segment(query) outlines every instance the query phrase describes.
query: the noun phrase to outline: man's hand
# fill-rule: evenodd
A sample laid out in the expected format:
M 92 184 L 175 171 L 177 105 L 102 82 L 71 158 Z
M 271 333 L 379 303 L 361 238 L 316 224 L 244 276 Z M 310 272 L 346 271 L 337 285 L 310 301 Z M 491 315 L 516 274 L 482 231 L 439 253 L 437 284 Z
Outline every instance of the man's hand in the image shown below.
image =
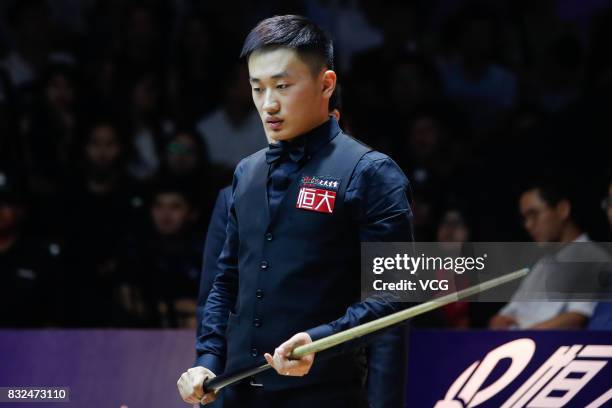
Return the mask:
M 215 377 L 214 373 L 206 368 L 199 366 L 188 369 L 185 373 L 183 373 L 177 382 L 177 385 L 182 398 L 186 403 L 196 404 L 200 403 L 205 404 L 209 403 L 215 400 L 217 393 L 211 392 L 204 394 L 202 386 L 205 381 Z
M 305 344 L 312 343 L 311 337 L 306 333 L 302 332 L 295 335 L 275 349 L 274 356 L 273 356 L 266 352 L 264 356 L 266 360 L 279 374 L 289 376 L 303 376 L 308 373 L 314 362 L 314 354 L 310 354 L 298 359 L 289 359 L 288 357 L 293 350 L 297 347 Z
M 489 326 L 490 329 L 496 329 L 500 330 L 509 329 L 517 326 L 518 324 L 516 320 L 512 317 L 505 315 L 499 314 L 490 319 Z

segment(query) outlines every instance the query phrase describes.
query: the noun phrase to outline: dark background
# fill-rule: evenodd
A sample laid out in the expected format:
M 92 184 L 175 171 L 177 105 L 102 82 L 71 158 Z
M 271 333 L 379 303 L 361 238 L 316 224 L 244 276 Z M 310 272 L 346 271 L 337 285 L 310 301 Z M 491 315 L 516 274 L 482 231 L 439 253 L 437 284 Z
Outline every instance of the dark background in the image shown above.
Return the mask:
M 600 204 L 610 181 L 612 90 L 612 10 L 610 2 L 593 0 L 493 1 L 432 0 L 412 1 L 235 1 L 5 0 L 0 3 L 0 261 L 2 301 L 0 326 L 192 327 L 202 248 L 211 209 L 218 190 L 230 183 L 234 163 L 214 156 L 208 142 L 217 136 L 215 126 L 201 127 L 213 114 L 224 113 L 230 126 L 248 130 L 253 109 L 243 61 L 237 60 L 243 38 L 259 20 L 276 14 L 297 13 L 310 17 L 329 31 L 336 44 L 336 65 L 342 92 L 342 125 L 346 131 L 395 159 L 411 180 L 416 240 L 439 241 L 441 223 L 451 210 L 458 212 L 471 241 L 527 241 L 516 202 L 523 186 L 543 175 L 571 185 L 577 199 L 573 213 L 594 240 L 609 240 L 608 226 Z M 178 232 L 165 235 L 150 213 L 157 196 L 171 191 L 189 201 L 191 210 Z M 101 139 L 111 146 L 111 154 L 97 143 Z M 99 140 L 93 135 L 103 127 L 107 133 Z

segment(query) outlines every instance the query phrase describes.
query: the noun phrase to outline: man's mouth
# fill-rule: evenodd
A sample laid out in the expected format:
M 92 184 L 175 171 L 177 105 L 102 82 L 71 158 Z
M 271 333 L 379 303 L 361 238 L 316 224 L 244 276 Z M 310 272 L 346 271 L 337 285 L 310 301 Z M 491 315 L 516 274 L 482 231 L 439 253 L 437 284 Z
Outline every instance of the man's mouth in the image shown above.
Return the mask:
M 273 130 L 278 130 L 281 128 L 283 121 L 283 120 L 276 118 L 272 118 L 270 119 L 266 119 L 266 123 L 269 128 Z

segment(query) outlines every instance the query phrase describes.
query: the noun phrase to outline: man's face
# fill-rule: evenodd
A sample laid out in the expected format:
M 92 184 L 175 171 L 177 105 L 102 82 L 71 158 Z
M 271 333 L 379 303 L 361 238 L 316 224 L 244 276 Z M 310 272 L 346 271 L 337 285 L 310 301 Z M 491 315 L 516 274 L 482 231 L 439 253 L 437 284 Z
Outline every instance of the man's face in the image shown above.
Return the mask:
M 441 130 L 436 121 L 432 118 L 425 116 L 416 120 L 411 129 L 409 137 L 410 146 L 414 155 L 420 159 L 426 159 L 431 157 L 435 152 L 438 146 L 441 136 Z
M 86 147 L 86 153 L 89 161 L 95 169 L 107 170 L 113 167 L 117 161 L 121 153 L 121 146 L 114 128 L 107 125 L 100 125 L 93 129 Z
M 155 198 L 152 208 L 152 214 L 153 222 L 157 231 L 163 235 L 174 235 L 181 232 L 188 220 L 190 213 L 190 207 L 186 199 L 180 194 L 168 192 L 159 194 Z
M 437 239 L 441 242 L 468 242 L 469 230 L 463 219 L 462 215 L 457 211 L 451 210 L 445 214 L 437 230 Z
M 539 242 L 555 242 L 560 241 L 561 231 L 566 218 L 560 204 L 554 207 L 550 207 L 541 197 L 537 189 L 533 189 L 523 193 L 520 199 L 520 209 L 524 222 L 524 226 L 534 241 Z
M 159 92 L 157 83 L 155 77 L 151 75 L 146 75 L 138 80 L 132 89 L 131 100 L 132 104 L 139 113 L 150 113 L 157 109 L 159 102 Z
M 278 48 L 271 50 L 256 51 L 249 57 L 248 66 L 253 100 L 262 120 L 265 132 L 269 141 L 289 140 L 307 132 L 322 123 L 320 118 L 326 119 L 329 98 L 332 94 L 324 91 L 325 86 L 324 79 L 326 71 L 322 69 L 318 75 L 314 76 L 309 66 L 299 58 L 298 54 L 294 50 L 286 48 Z
M 67 108 L 74 104 L 76 97 L 74 86 L 71 80 L 66 76 L 62 74 L 56 74 L 50 81 L 46 88 L 47 98 L 52 105 L 58 108 Z
M 23 212 L 19 205 L 11 200 L 5 200 L 0 197 L 0 234 L 4 234 L 13 231 L 18 226 L 22 217 Z
M 187 134 L 178 134 L 174 140 L 168 145 L 166 153 L 166 158 L 169 168 L 176 174 L 186 174 L 195 169 L 198 165 L 199 159 L 197 146 L 191 135 Z

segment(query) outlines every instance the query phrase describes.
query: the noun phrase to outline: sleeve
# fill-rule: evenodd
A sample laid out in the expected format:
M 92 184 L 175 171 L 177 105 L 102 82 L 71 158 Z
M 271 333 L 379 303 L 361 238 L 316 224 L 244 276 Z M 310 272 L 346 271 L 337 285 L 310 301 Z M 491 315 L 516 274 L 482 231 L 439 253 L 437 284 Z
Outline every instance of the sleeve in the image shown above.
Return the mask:
M 226 238 L 226 231 L 229 209 L 231 202 L 231 186 L 228 186 L 219 192 L 208 226 L 203 254 L 203 258 L 197 307 L 197 317 L 198 321 L 197 336 L 201 335 L 202 327 L 202 322 L 204 307 L 214 280 L 219 271 L 218 264 L 218 259 L 223 249 Z
M 583 315 L 587 318 L 589 318 L 593 315 L 596 305 L 597 307 L 597 302 L 590 302 L 581 301 L 577 302 L 568 302 L 566 310 L 568 312 L 573 312 L 578 313 Z
M 357 223 L 360 242 L 413 242 L 412 223 L 412 214 L 408 198 L 409 194 L 409 183 L 405 175 L 395 162 L 385 155 L 377 152 L 371 152 L 364 155 L 357 165 L 348 185 L 344 199 L 353 220 Z M 409 305 L 381 296 L 369 298 L 349 306 L 344 316 L 330 323 L 321 325 L 307 331 L 312 339 L 316 340 L 359 325 L 395 312 Z M 338 353 L 357 346 L 361 342 L 349 342 L 345 346 L 336 348 Z
M 367 380 L 366 384 L 368 397 L 372 406 L 377 408 L 402 407 L 406 406 L 405 392 L 397 392 L 404 389 L 407 377 L 407 340 L 408 330 L 404 324 L 389 330 L 374 339 L 368 346 L 366 350 L 368 363 Z
M 226 342 L 225 333 L 230 310 L 235 306 L 238 290 L 238 258 L 239 238 L 233 198 L 228 213 L 228 219 L 226 229 L 226 238 L 217 265 L 218 270 L 203 310 L 201 322 L 201 332 L 197 338 L 196 345 L 196 360 L 195 365 L 205 367 L 217 374 L 223 371 L 225 365 L 226 349 Z M 233 196 L 241 171 L 240 163 L 235 171 L 232 192 Z
M 526 277 L 521 280 L 519 285 L 507 304 L 500 309 L 496 314 L 513 317 L 517 321 L 524 315 L 530 311 L 525 306 L 529 304 L 526 300 L 530 298 L 530 294 L 537 290 L 539 284 L 537 279 L 539 278 L 547 273 L 546 269 L 549 261 L 548 258 L 544 258 L 537 261 L 530 270 Z

